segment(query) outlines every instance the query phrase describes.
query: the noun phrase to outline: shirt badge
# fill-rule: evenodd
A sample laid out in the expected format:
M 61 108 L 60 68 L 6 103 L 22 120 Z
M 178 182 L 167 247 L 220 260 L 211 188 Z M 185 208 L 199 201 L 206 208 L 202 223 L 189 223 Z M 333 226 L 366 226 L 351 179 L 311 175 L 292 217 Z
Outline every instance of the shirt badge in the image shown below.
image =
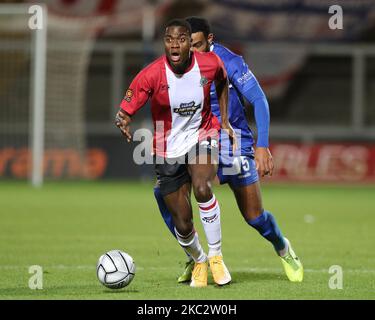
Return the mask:
M 132 97 L 133 97 L 133 91 L 132 89 L 128 89 L 125 94 L 125 95 L 124 99 L 128 102 L 130 102 Z
M 200 80 L 200 86 L 202 86 L 202 87 L 206 85 L 207 83 L 208 85 L 208 79 L 206 77 L 202 76 Z

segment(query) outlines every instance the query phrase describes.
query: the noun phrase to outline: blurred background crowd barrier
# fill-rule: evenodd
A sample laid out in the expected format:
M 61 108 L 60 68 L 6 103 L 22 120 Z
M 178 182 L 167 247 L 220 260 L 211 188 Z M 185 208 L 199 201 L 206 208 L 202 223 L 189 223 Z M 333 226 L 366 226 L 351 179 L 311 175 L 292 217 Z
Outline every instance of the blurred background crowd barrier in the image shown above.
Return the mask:
M 1 1 L 0 7 L 0 179 L 30 179 L 34 185 L 41 185 L 44 180 L 67 179 L 153 179 L 152 165 L 137 166 L 133 160 L 133 150 L 137 143 L 127 144 L 115 127 L 113 120 L 123 95 L 134 76 L 148 63 L 163 53 L 163 26 L 169 19 L 197 15 L 205 17 L 210 21 L 216 40 L 243 56 L 260 82 L 269 100 L 271 116 L 271 149 L 277 166 L 273 181 L 330 182 L 375 182 L 375 2 L 371 0 L 348 0 L 334 1 L 312 0 L 228 0 L 206 1 L 48 0 L 42 1 Z M 133 128 L 152 128 L 149 106 L 145 106 L 135 117 Z M 328 22 L 334 14 L 328 12 L 332 5 L 341 5 L 343 16 L 343 29 L 331 29 Z M 34 30 L 30 24 L 36 11 L 31 10 L 34 4 L 42 5 L 43 28 Z M 256 129 L 251 111 L 248 115 L 252 129 Z

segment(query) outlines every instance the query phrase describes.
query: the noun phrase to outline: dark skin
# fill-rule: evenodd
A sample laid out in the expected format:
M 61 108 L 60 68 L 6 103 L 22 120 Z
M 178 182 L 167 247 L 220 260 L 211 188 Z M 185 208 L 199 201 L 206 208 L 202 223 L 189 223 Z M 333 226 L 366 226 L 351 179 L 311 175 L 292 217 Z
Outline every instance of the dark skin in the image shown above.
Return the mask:
M 178 232 L 182 235 L 189 235 L 193 230 L 191 199 L 191 187 L 195 197 L 198 202 L 207 202 L 213 197 L 211 184 L 216 175 L 217 169 L 217 161 L 212 161 L 211 156 L 202 155 L 198 155 L 194 164 L 188 164 L 188 170 L 191 177 L 191 183 L 186 183 L 175 192 L 171 193 L 164 197 L 165 202 L 172 215 L 173 221 Z M 182 26 L 171 26 L 166 29 L 164 39 L 165 52 L 167 60 L 173 71 L 177 75 L 183 74 L 192 63 L 191 54 L 191 37 L 188 30 Z M 222 120 L 222 130 L 225 130 L 232 139 L 234 150 L 236 147 L 236 141 L 235 134 L 228 120 L 228 83 L 226 79 L 215 82 L 220 108 Z M 131 117 L 120 109 L 116 116 L 116 124 L 129 143 L 132 138 L 130 130 Z
M 247 220 L 256 218 L 263 212 L 262 201 L 259 181 L 251 185 L 240 187 L 230 186 L 234 194 L 239 208 L 243 217 Z M 269 148 L 257 147 L 255 150 L 256 169 L 261 177 L 272 176 L 274 165 L 272 156 Z M 207 52 L 210 50 L 210 46 L 213 41 L 214 35 L 211 33 L 206 36 L 203 32 L 197 32 L 191 34 L 192 42 L 191 51 Z

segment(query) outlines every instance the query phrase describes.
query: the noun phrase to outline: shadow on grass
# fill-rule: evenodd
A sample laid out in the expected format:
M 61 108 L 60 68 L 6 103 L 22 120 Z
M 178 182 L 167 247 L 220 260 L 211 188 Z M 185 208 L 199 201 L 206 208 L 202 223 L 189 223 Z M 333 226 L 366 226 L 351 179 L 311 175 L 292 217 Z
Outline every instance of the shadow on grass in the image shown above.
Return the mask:
M 282 274 L 278 273 L 266 272 L 268 273 L 262 272 L 231 272 L 232 279 L 232 283 L 250 282 L 269 281 L 288 281 L 288 279 Z
M 106 289 L 102 291 L 103 293 L 110 294 L 115 294 L 132 293 L 139 293 L 140 291 L 136 289 L 129 289 L 123 288 L 121 289 Z
M 46 287 L 42 289 L 36 290 L 32 290 L 26 287 L 18 288 L 8 288 L 0 289 L 0 299 L 4 298 L 11 297 L 17 298 L 17 296 L 30 297 L 30 299 L 37 298 L 41 298 L 45 297 L 47 299 L 51 297 L 58 296 L 88 296 L 102 294 L 102 293 L 109 294 L 136 294 L 140 291 L 132 288 L 124 288 L 116 290 L 107 289 L 96 285 L 83 285 L 81 286 L 56 286 Z

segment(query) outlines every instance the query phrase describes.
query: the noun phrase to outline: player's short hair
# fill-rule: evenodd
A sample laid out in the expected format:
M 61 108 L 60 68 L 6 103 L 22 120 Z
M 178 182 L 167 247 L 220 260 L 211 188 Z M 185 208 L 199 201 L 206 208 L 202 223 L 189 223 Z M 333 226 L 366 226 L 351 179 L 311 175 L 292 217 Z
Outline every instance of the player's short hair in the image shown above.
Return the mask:
M 175 19 L 171 20 L 167 23 L 165 28 L 166 28 L 174 26 L 178 26 L 185 27 L 189 34 L 190 36 L 192 32 L 192 30 L 190 24 L 184 19 Z
M 184 19 L 190 24 L 192 32 L 192 33 L 201 32 L 202 31 L 206 39 L 208 36 L 211 32 L 211 29 L 208 20 L 205 19 L 201 17 L 195 16 L 191 16 Z

